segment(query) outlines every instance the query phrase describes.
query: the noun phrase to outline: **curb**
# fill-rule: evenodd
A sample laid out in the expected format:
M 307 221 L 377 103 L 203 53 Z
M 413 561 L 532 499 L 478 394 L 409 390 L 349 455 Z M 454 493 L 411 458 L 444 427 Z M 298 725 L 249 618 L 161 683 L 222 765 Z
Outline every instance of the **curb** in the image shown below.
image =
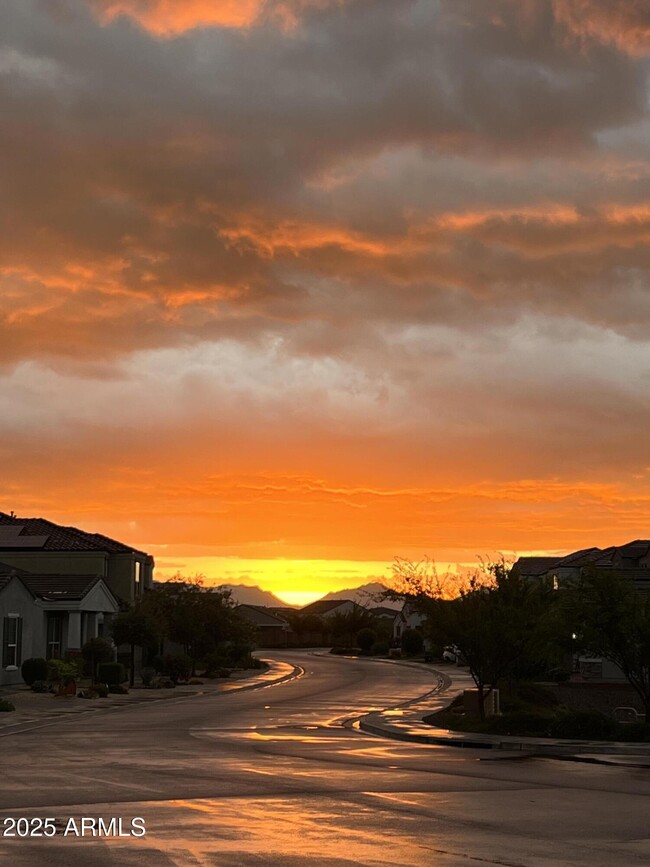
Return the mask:
M 425 722 L 424 718 L 434 712 L 433 708 L 418 707 L 408 711 L 409 705 L 418 704 L 436 695 L 441 696 L 453 684 L 452 680 L 440 672 L 435 672 L 449 682 L 412 701 L 366 715 L 357 720 L 358 728 L 365 733 L 381 737 L 403 741 L 459 748 L 505 750 L 533 756 L 542 756 L 565 759 L 580 762 L 642 768 L 650 768 L 649 763 L 616 762 L 616 756 L 642 759 L 650 756 L 650 743 L 634 743 L 557 739 L 545 739 L 506 735 L 492 735 L 480 733 L 463 733 L 442 729 Z M 393 712 L 398 708 L 406 709 L 396 718 Z M 598 758 L 609 755 L 610 759 Z
M 124 702 L 112 704 L 106 704 L 77 711 L 62 711 L 48 715 L 37 716 L 33 718 L 15 723 L 8 723 L 0 726 L 0 738 L 18 734 L 53 725 L 65 719 L 70 719 L 76 717 L 84 718 L 97 713 L 128 709 L 130 707 L 163 702 L 180 702 L 192 698 L 209 696 L 211 692 L 204 690 L 195 690 L 181 695 L 165 694 L 160 696 L 136 698 Z M 252 683 L 248 682 L 243 686 L 238 686 L 234 684 L 224 684 L 225 688 L 213 691 L 213 695 L 231 694 L 274 686 L 300 677 L 305 673 L 302 666 L 286 663 L 292 667 L 290 672 L 272 680 L 262 681 L 258 680 L 269 672 L 263 672 L 245 680 L 256 680 Z M 275 662 L 272 660 L 262 660 L 268 662 Z

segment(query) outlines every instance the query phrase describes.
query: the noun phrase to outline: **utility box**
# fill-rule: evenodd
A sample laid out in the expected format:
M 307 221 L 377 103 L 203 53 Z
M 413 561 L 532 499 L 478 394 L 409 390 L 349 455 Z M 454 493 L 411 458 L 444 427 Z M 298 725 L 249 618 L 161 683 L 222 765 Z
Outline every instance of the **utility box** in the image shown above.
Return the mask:
M 466 714 L 470 714 L 475 716 L 479 716 L 479 703 L 478 698 L 479 694 L 478 689 L 469 689 L 463 691 L 463 706 Z M 500 714 L 499 689 L 493 689 L 489 695 L 487 695 L 484 701 L 484 711 L 486 718 Z

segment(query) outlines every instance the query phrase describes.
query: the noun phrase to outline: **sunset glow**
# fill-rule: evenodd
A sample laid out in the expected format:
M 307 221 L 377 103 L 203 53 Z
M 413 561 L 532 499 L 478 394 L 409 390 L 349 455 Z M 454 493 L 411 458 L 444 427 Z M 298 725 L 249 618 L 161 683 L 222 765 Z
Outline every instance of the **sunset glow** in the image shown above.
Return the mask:
M 364 0 L 24 0 L 0 0 L 0 79 L 3 236 L 0 254 L 0 454 L 4 484 L 0 509 L 104 533 L 154 554 L 158 578 L 205 573 L 208 582 L 257 584 L 293 604 L 388 576 L 392 558 L 433 556 L 443 570 L 486 557 L 619 544 L 650 533 L 650 376 L 650 152 L 648 144 L 648 5 L 630 0 L 537 0 L 368 2 Z

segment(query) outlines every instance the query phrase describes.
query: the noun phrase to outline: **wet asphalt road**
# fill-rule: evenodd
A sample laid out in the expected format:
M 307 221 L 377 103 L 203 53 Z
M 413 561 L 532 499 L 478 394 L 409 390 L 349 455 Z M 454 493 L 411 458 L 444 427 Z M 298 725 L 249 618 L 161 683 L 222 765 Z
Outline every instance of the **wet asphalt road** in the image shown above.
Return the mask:
M 435 685 L 429 671 L 392 664 L 318 656 L 303 652 L 268 654 L 304 666 L 304 677 L 262 689 L 132 706 L 81 717 L 66 718 L 44 728 L 29 730 L 0 739 L 0 834 L 7 829 L 6 817 L 57 820 L 52 838 L 0 837 L 0 865 L 110 865 L 254 867 L 342 867 L 346 865 L 522 865 L 571 865 L 607 867 L 650 863 L 650 773 L 643 770 L 509 757 L 505 754 L 393 742 L 358 733 L 344 721 L 363 713 L 417 697 Z M 88 823 L 84 837 L 63 833 L 70 816 L 81 833 L 81 818 L 122 818 L 122 833 L 128 834 L 134 817 L 144 818 L 146 836 L 95 837 Z

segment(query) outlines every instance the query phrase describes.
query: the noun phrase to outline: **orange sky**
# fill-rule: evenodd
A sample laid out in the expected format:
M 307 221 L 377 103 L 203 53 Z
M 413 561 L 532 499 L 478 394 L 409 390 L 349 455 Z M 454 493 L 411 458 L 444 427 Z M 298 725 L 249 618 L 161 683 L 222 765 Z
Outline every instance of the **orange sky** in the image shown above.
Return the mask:
M 463 0 L 237 0 L 71 0 L 49 3 L 0 0 L 1 222 L 0 250 L 0 455 L 5 489 L 0 508 L 104 532 L 154 553 L 161 575 L 204 572 L 209 580 L 257 584 L 280 593 L 317 594 L 382 577 L 395 556 L 470 564 L 480 555 L 570 550 L 650 536 L 648 429 L 650 424 L 650 179 L 648 97 L 650 11 L 640 0 L 499 0 L 486 5 Z

